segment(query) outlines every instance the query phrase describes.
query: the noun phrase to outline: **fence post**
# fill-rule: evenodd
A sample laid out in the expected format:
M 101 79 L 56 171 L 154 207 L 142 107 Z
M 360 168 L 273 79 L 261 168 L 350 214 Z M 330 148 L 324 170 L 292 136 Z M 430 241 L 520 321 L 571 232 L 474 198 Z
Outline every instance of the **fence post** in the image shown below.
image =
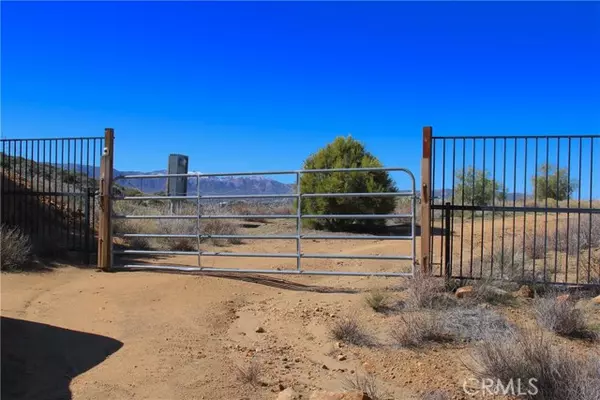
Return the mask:
M 98 267 L 107 272 L 112 267 L 112 229 L 111 225 L 112 205 L 111 199 L 112 191 L 113 169 L 114 131 L 112 128 L 105 128 L 105 143 L 101 160 L 100 183 L 100 216 L 98 248 Z
M 445 232 L 444 256 L 445 274 L 446 280 L 451 279 L 452 275 L 452 262 L 451 258 L 452 250 L 452 244 L 451 242 L 452 238 L 451 215 L 452 211 L 450 202 L 446 202 L 444 210 L 445 226 Z
M 431 180 L 431 153 L 432 131 L 432 127 L 427 126 L 422 129 L 422 143 L 423 151 L 421 165 L 421 186 L 420 190 L 421 196 L 420 235 L 421 238 L 420 245 L 421 254 L 420 255 L 421 273 L 425 275 L 431 273 L 430 256 L 431 226 L 430 200 Z
M 88 187 L 84 195 L 85 196 L 84 205 L 84 222 L 85 230 L 84 234 L 85 250 L 85 263 L 90 264 L 91 259 L 90 254 L 91 256 L 92 250 L 90 244 L 90 199 L 93 195 L 92 189 Z

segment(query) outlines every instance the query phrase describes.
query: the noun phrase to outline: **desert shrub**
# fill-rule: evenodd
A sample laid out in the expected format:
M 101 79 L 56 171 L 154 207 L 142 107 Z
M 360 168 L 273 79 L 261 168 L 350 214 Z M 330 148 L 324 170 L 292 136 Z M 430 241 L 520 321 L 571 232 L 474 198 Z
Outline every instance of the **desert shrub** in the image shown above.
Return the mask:
M 363 375 L 357 372 L 357 373 L 349 377 L 345 377 L 342 383 L 344 390 L 353 391 L 357 391 L 366 394 L 371 400 L 382 400 L 388 398 L 387 393 L 380 387 L 376 378 L 373 374 L 369 373 Z
M 113 219 L 113 232 L 118 233 L 172 234 L 181 234 L 196 235 L 198 231 L 197 221 L 188 219 Z M 197 238 L 154 238 L 128 237 L 125 241 L 128 246 L 140 250 L 145 249 L 184 251 L 195 251 L 197 247 Z M 115 210 L 116 214 L 140 215 L 171 215 L 171 209 L 169 205 L 158 206 L 153 204 L 128 201 L 115 202 Z M 238 234 L 238 227 L 235 223 L 222 219 L 203 219 L 200 223 L 200 233 L 204 235 L 233 235 Z M 236 238 L 222 239 L 209 237 L 201 239 L 204 242 L 208 241 L 216 245 L 223 245 L 227 243 L 238 244 L 242 241 Z M 183 204 L 176 214 L 182 214 L 193 215 L 198 212 L 196 206 Z M 202 212 L 210 215 L 221 211 L 206 206 Z
M 397 345 L 404 347 L 420 347 L 429 342 L 446 342 L 458 340 L 467 341 L 483 340 L 491 335 L 500 336 L 510 333 L 513 328 L 504 317 L 492 310 L 485 309 L 481 307 L 453 307 L 441 312 L 413 313 L 408 313 L 400 316 L 398 322 L 390 329 L 390 336 Z
M 388 173 L 384 171 L 377 172 L 353 172 L 311 173 L 303 174 L 300 183 L 302 193 L 348 193 L 396 192 L 396 188 Z M 349 136 L 337 138 L 331 143 L 306 159 L 304 163 L 304 169 L 356 168 L 361 167 L 381 167 L 382 165 L 378 159 L 366 150 L 363 144 Z M 307 214 L 319 215 L 328 214 L 387 214 L 392 213 L 396 206 L 395 199 L 391 197 L 331 197 L 327 198 L 303 198 L 301 203 L 302 213 Z M 326 219 L 306 220 L 305 224 L 312 228 L 334 231 L 355 230 L 371 230 L 385 225 L 385 219 L 345 219 L 334 218 Z
M 492 253 L 487 253 L 483 260 L 484 266 L 490 270 L 488 276 L 495 278 L 511 280 L 521 278 L 522 272 L 525 265 L 524 264 L 528 259 L 522 248 L 523 239 L 515 238 L 514 249 L 513 246 L 512 241 L 507 238 L 503 244 L 500 240 L 499 246 L 494 246 Z
M 23 268 L 31 259 L 32 246 L 29 236 L 24 233 L 17 227 L 10 227 L 6 225 L 1 225 L 0 230 L 0 263 L 1 269 L 6 271 L 13 270 L 17 270 Z
M 366 294 L 364 298 L 366 304 L 375 311 L 378 312 L 386 309 L 389 305 L 389 298 L 387 294 L 379 290 L 375 290 Z
M 477 344 L 472 351 L 472 363 L 470 367 L 477 377 L 481 379 L 491 379 L 495 382 L 500 381 L 504 386 L 512 381 L 516 385 L 519 380 L 526 389 L 529 382 L 533 382 L 538 391 L 531 390 L 529 399 L 552 400 L 587 400 L 598 399 L 600 395 L 600 362 L 594 358 L 577 357 L 566 349 L 557 349 L 547 342 L 541 334 L 529 331 L 523 332 L 512 330 L 508 334 L 500 335 L 491 335 Z
M 524 249 L 526 256 L 530 259 L 543 259 L 546 255 L 544 247 L 543 231 L 541 236 L 538 234 L 541 232 L 535 232 L 531 233 L 527 232 L 525 236 Z
M 253 360 L 245 365 L 236 367 L 236 379 L 243 384 L 248 384 L 252 386 L 257 386 L 260 382 L 261 368 L 259 363 Z
M 467 302 L 475 303 L 504 304 L 512 304 L 514 301 L 514 297 L 508 292 L 498 287 L 497 282 L 489 278 L 485 278 L 483 279 L 475 280 L 472 285 L 473 287 L 473 291 L 472 295 L 466 298 Z
M 537 321 L 542 326 L 562 336 L 578 338 L 596 338 L 596 332 L 590 329 L 583 311 L 575 307 L 575 303 L 568 299 L 562 299 L 556 296 L 556 292 L 550 291 L 550 294 L 544 297 L 535 298 L 533 305 Z
M 196 234 L 197 230 L 196 221 L 191 220 L 171 219 L 160 219 L 156 221 L 156 227 L 157 233 L 168 234 Z M 197 250 L 197 239 L 193 238 L 166 238 L 157 240 L 157 247 L 159 247 L 175 251 L 193 251 Z
M 448 391 L 442 390 L 431 390 L 426 392 L 421 396 L 421 400 L 449 400 L 452 398 Z
M 332 326 L 330 331 L 330 335 L 333 339 L 338 340 L 358 346 L 367 346 L 372 345 L 371 337 L 365 332 L 364 328 L 360 325 L 356 319 L 352 318 L 344 318 L 336 321 Z
M 539 167 L 537 177 L 532 177 L 532 184 L 534 188 L 534 196 L 538 199 L 542 200 L 549 199 L 560 201 L 568 199 L 577 187 L 576 182 L 568 180 L 568 170 L 565 168 L 558 169 L 552 165 L 546 164 Z
M 408 313 L 399 316 L 397 323 L 393 325 L 390 330 L 390 336 L 394 343 L 401 347 L 421 347 L 430 342 L 444 342 L 452 339 L 445 331 L 441 320 L 438 315 L 430 313 Z
M 404 196 L 397 198 L 396 203 L 396 208 L 394 212 L 397 214 L 410 214 L 412 210 L 412 198 Z M 421 208 L 416 202 L 415 207 L 415 220 L 418 225 L 421 220 Z M 397 218 L 394 222 L 398 224 L 406 224 L 410 223 L 411 219 L 402 217 L 401 218 Z
M 558 227 L 549 225 L 547 229 L 542 228 L 538 228 L 535 232 L 527 234 L 525 243 L 526 247 L 526 253 L 530 258 L 543 259 L 547 252 L 555 251 L 566 252 L 570 255 L 576 255 L 578 251 L 600 247 L 600 215 L 583 214 L 579 216 L 572 216 L 567 220 L 561 220 L 557 221 Z M 536 242 L 534 248 L 534 236 L 536 236 Z M 546 244 L 544 247 L 544 238 L 546 238 Z
M 587 253 L 584 253 L 580 260 L 581 266 L 585 269 L 589 269 L 590 276 L 589 283 L 593 284 L 600 285 L 600 252 L 592 252 L 591 254 Z
M 580 240 L 580 248 L 582 249 L 595 248 L 600 247 L 600 215 L 596 214 L 592 215 L 587 215 L 583 214 L 585 215 L 581 215 L 581 222 L 578 221 L 580 228 L 578 232 Z M 573 245 L 571 243 L 570 247 Z
M 469 341 L 476 340 L 482 340 L 491 335 L 497 336 L 501 336 L 510 332 L 513 328 L 503 316 L 492 310 L 485 309 L 481 307 L 455 307 L 443 312 L 440 318 L 443 332 L 448 335 L 456 339 L 460 339 Z
M 200 229 L 202 234 L 207 235 L 238 235 L 238 226 L 231 222 L 221 219 L 209 219 L 201 221 Z M 218 245 L 222 245 L 226 243 L 234 244 L 238 244 L 242 243 L 241 239 L 235 238 L 220 239 L 218 238 L 208 238 L 213 244 Z
M 406 292 L 407 296 L 406 301 L 407 306 L 414 309 L 419 309 L 423 308 L 428 309 L 433 309 L 444 308 L 453 305 L 455 302 L 454 298 L 447 295 L 445 291 L 445 284 L 443 279 L 436 278 L 429 276 L 416 276 L 408 281 Z
M 244 219 L 244 221 L 251 222 L 267 223 L 270 219 L 258 217 L 254 217 L 253 215 L 291 215 L 294 211 L 294 210 L 291 204 L 287 204 L 283 202 L 237 202 L 230 205 L 231 213 L 238 215 L 248 215 Z

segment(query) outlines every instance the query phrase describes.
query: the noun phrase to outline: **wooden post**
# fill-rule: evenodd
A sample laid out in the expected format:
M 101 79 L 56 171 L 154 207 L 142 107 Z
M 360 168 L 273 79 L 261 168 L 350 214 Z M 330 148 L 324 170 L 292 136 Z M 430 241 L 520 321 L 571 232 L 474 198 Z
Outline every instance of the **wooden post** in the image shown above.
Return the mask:
M 421 274 L 426 275 L 431 273 L 430 257 L 431 223 L 430 202 L 431 180 L 431 155 L 432 133 L 432 127 L 427 126 L 422 129 L 422 143 L 423 151 L 421 165 L 421 214 L 420 218 L 421 238 L 420 246 L 421 252 L 420 258 L 421 268 Z
M 98 252 L 98 267 L 104 271 L 110 270 L 112 263 L 112 228 L 111 224 L 112 206 L 111 198 L 112 192 L 113 168 L 114 134 L 114 129 L 110 128 L 105 128 L 105 143 L 101 160 L 100 183 L 100 218 L 99 229 Z

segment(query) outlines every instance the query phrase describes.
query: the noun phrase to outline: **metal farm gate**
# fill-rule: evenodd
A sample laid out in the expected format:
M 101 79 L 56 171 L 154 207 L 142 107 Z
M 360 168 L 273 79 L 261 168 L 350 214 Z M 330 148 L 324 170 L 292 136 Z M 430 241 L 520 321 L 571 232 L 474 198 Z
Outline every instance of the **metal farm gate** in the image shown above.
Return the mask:
M 168 201 L 174 203 L 176 209 L 184 210 L 183 214 L 174 212 L 157 215 L 143 215 L 134 211 L 129 214 L 112 214 L 112 225 L 121 221 L 144 220 L 168 220 L 193 221 L 196 232 L 138 233 L 115 232 L 113 237 L 133 241 L 141 239 L 195 240 L 195 249 L 186 251 L 121 248 L 110 248 L 106 260 L 112 259 L 112 255 L 129 257 L 187 255 L 197 256 L 197 266 L 158 265 L 145 262 L 126 263 L 114 266 L 109 261 L 103 267 L 125 269 L 147 269 L 216 272 L 220 271 L 248 273 L 369 276 L 413 276 L 416 255 L 415 232 L 415 214 L 416 196 L 415 179 L 412 173 L 404 168 L 347 168 L 339 169 L 249 172 L 204 174 L 200 173 L 189 174 L 126 175 L 114 178 L 114 184 L 137 179 L 157 179 L 165 181 L 169 179 L 195 180 L 197 191 L 195 195 L 175 196 L 137 194 L 133 196 L 123 195 L 112 195 L 112 201 L 140 203 L 145 202 Z M 410 178 L 410 189 L 405 191 L 365 193 L 302 193 L 300 183 L 303 176 L 309 174 L 373 174 L 393 171 L 402 172 Z M 232 194 L 210 195 L 201 193 L 200 184 L 203 178 L 218 177 L 264 176 L 267 175 L 295 175 L 295 193 L 242 195 Z M 308 199 L 341 198 L 354 198 L 367 197 L 378 198 L 403 197 L 409 199 L 409 212 L 389 214 L 303 214 L 301 204 Z M 410 233 L 405 235 L 329 234 L 304 234 L 302 226 L 305 219 L 328 219 L 375 220 L 406 219 L 410 221 Z M 383 240 L 406 241 L 410 242 L 410 252 L 405 254 L 389 255 L 320 254 L 303 252 L 302 240 Z M 273 234 L 259 235 L 203 233 L 202 225 L 222 219 L 247 220 L 261 220 L 284 219 L 295 221 L 294 234 Z M 303 261 L 308 259 L 400 260 L 411 262 L 406 270 L 397 270 L 389 272 L 305 270 Z M 206 239 L 237 240 L 292 240 L 296 243 L 294 252 L 285 253 L 208 252 L 201 249 L 201 242 Z M 294 212 L 285 214 L 269 213 L 263 214 L 243 213 L 235 214 L 204 212 L 206 201 L 253 201 L 259 199 L 290 199 L 294 201 Z M 202 257 L 239 257 L 296 259 L 296 267 L 292 269 L 266 269 L 218 268 L 203 266 Z M 113 243 L 113 239 L 106 235 L 106 243 Z
M 544 136 L 433 136 L 429 126 L 423 130 L 424 149 L 422 171 L 423 191 L 425 198 L 422 208 L 422 221 L 428 228 L 426 243 L 422 243 L 422 258 L 428 271 L 447 278 L 474 278 L 569 284 L 600 284 L 600 191 L 593 185 L 599 176 L 600 160 L 594 156 L 594 147 L 599 145 L 600 135 Z
M 101 151 L 104 145 L 104 137 L 79 137 L 75 138 L 5 139 L 0 139 L 2 187 L 1 192 L 2 205 L 1 222 L 9 226 L 16 226 L 30 236 L 37 254 L 46 255 L 56 255 L 64 251 L 81 252 L 87 261 L 95 251 L 96 211 L 95 193 L 98 187 L 96 162 L 100 160 Z

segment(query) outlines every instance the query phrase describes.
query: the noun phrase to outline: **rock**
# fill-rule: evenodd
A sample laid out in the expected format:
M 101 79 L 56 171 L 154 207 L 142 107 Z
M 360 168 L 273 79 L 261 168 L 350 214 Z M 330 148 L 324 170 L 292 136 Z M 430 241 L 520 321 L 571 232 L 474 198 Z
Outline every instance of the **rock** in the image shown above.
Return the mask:
M 367 394 L 356 391 L 348 392 L 338 392 L 318 391 L 314 391 L 310 396 L 309 400 L 372 400 Z
M 457 289 L 455 294 L 457 298 L 460 298 L 469 297 L 473 295 L 473 286 L 465 286 Z
M 321 368 L 325 370 L 328 370 L 329 368 L 328 369 L 327 365 L 323 364 Z
M 296 400 L 300 399 L 300 396 L 290 387 L 286 389 L 281 391 L 278 395 L 276 399 L 277 400 Z
M 568 301 L 570 299 L 570 295 L 568 294 L 562 294 L 564 295 L 557 296 L 556 300 L 558 301 L 556 302 L 562 303 Z
M 339 342 L 336 342 L 335 345 L 336 348 L 341 348 L 343 347 L 343 343 Z
M 600 295 L 598 296 L 594 297 L 596 298 L 591 299 L 592 304 L 595 304 L 600 305 Z
M 362 366 L 364 370 L 368 373 L 374 373 L 375 371 L 375 367 L 371 364 L 368 362 L 364 362 Z
M 534 297 L 534 293 L 530 286 L 526 285 L 523 285 L 519 288 L 520 289 L 512 294 L 516 297 L 527 298 L 532 298 Z
M 282 383 L 279 383 L 278 385 L 279 391 L 284 391 L 286 389 Z
M 346 356 L 344 355 L 338 355 L 337 359 L 339 360 L 337 361 L 344 361 L 346 360 Z
M 255 332 L 260 333 L 264 333 L 265 331 L 263 327 L 260 326 L 256 328 L 255 331 Z

